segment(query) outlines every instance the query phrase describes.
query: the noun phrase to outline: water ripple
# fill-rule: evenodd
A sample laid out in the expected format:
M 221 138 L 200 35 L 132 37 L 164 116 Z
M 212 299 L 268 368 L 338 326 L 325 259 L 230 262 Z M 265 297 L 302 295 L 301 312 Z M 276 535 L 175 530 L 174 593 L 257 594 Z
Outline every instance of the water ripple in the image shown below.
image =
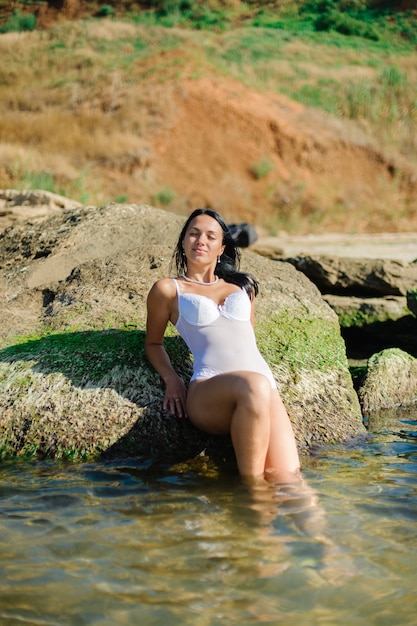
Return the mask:
M 2 545 L 0 552 L 0 623 L 11 626 L 20 623 L 66 625 L 195 624 L 203 626 L 222 624 L 346 625 L 414 624 L 417 607 L 415 587 L 417 496 L 416 490 L 417 454 L 417 415 L 411 411 L 376 417 L 370 422 L 369 437 L 359 446 L 329 446 L 305 461 L 303 486 L 278 485 L 251 491 L 235 476 L 206 477 L 190 471 L 177 472 L 168 466 L 156 466 L 146 459 L 78 464 L 59 464 L 50 462 L 5 464 L 0 472 L 0 522 Z

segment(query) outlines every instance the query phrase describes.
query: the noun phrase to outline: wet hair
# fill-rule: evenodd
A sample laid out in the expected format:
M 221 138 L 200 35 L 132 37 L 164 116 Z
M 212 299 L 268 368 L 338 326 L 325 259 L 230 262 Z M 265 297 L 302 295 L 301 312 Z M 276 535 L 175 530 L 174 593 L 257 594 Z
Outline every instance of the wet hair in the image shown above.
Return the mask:
M 193 219 L 200 215 L 207 215 L 216 220 L 221 227 L 223 232 L 223 238 L 222 243 L 224 250 L 220 257 L 215 269 L 215 275 L 229 283 L 231 283 L 245 289 L 252 300 L 258 294 L 259 288 L 258 282 L 251 274 L 239 271 L 241 257 L 240 250 L 237 248 L 227 225 L 221 216 L 216 212 L 208 207 L 204 209 L 197 209 L 193 211 L 186 221 L 181 231 L 175 248 L 173 254 L 170 267 L 174 266 L 178 275 L 186 273 L 187 267 L 187 260 L 182 243 L 188 228 Z

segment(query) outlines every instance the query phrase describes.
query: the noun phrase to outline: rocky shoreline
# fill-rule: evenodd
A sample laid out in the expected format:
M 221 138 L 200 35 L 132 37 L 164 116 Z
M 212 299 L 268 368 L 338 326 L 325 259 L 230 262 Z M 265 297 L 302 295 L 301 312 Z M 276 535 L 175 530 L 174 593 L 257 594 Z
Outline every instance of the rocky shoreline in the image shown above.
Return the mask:
M 341 233 L 311 234 L 300 236 L 293 236 L 285 234 L 273 237 L 268 236 L 260 237 L 254 245 L 255 251 L 287 257 L 322 255 L 333 257 L 362 258 L 373 259 L 396 260 L 411 263 L 417 259 L 417 233 L 400 233 L 345 234 Z
M 158 377 L 147 364 L 143 350 L 146 295 L 153 281 L 168 273 L 173 242 L 184 218 L 143 205 L 110 205 L 105 207 L 59 206 L 61 201 L 51 193 L 52 211 L 27 217 L 37 200 L 46 207 L 49 195 L 45 192 L 31 192 L 18 196 L 7 190 L 9 202 L 25 202 L 25 219 L 17 219 L 0 233 L 1 346 L 0 351 L 0 455 L 4 457 L 42 457 L 88 458 L 106 455 L 144 454 L 178 463 L 203 453 L 221 463 L 233 456 L 228 438 L 210 438 L 192 428 L 190 424 L 169 418 L 161 412 L 162 385 Z M 262 287 L 257 306 L 257 332 L 259 345 L 270 363 L 293 422 L 300 451 L 307 453 L 319 445 L 364 435 L 363 414 L 380 408 L 417 403 L 417 381 L 415 333 L 417 326 L 415 306 L 416 263 L 393 260 L 364 260 L 302 254 L 288 256 L 261 247 L 262 239 L 243 254 L 242 264 L 259 278 Z M 384 344 L 382 350 L 374 350 L 352 377 L 345 334 L 348 328 L 347 320 L 361 320 L 360 329 L 407 322 L 411 330 L 404 340 L 408 349 L 398 343 L 400 332 L 391 332 L 392 345 Z M 383 313 L 363 313 L 363 303 L 357 306 L 359 313 L 342 314 L 330 297 L 357 299 L 390 301 Z M 189 376 L 190 362 L 185 345 L 173 334 L 167 337 L 167 348 L 185 381 Z
M 397 239 L 392 235 L 380 235 L 360 235 L 356 236 L 332 235 L 288 238 L 291 242 L 288 246 L 286 237 L 279 240 L 268 238 L 259 240 L 253 247 L 256 252 L 272 259 L 290 262 L 317 286 L 323 297 L 336 313 L 346 342 L 348 355 L 353 359 L 366 359 L 384 348 L 400 348 L 417 357 L 417 340 L 415 322 L 417 310 L 417 234 L 399 234 Z M 331 248 L 339 253 L 329 254 Z M 391 256 L 382 257 L 383 253 Z

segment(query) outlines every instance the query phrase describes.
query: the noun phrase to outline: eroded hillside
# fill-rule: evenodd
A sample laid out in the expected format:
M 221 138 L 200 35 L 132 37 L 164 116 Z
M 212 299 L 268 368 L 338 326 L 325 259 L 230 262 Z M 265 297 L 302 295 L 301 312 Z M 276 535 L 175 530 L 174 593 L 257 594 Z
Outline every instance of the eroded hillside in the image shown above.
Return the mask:
M 222 212 L 229 221 L 250 220 L 266 233 L 275 234 L 283 230 L 296 233 L 336 231 L 343 232 L 417 231 L 417 163 L 403 152 L 378 141 L 367 124 L 328 114 L 281 95 L 270 81 L 262 89 L 254 79 L 239 80 L 232 70 L 213 61 L 213 49 L 232 48 L 235 36 L 206 35 L 203 47 L 196 32 L 150 29 L 123 21 L 95 20 L 69 23 L 59 22 L 45 31 L 0 34 L 0 52 L 6 61 L 1 70 L 3 87 L 0 96 L 0 188 L 43 188 L 97 206 L 113 200 L 152 204 L 182 214 L 196 207 L 208 205 Z M 370 65 L 359 68 L 342 56 L 315 61 L 305 43 L 283 37 L 279 42 L 280 57 L 270 61 L 278 78 L 289 74 L 292 54 L 294 76 L 309 72 L 308 81 L 316 73 L 318 82 L 328 79 L 346 81 L 361 73 L 361 80 L 372 81 L 374 72 Z M 416 59 L 408 55 L 404 61 L 411 77 L 417 72 Z M 322 45 L 320 53 L 331 54 Z

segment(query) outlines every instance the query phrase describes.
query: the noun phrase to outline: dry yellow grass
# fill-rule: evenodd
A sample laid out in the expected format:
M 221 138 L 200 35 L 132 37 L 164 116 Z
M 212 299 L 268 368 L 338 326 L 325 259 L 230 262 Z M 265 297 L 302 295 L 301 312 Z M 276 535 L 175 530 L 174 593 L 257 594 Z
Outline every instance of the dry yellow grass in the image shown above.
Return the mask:
M 306 231 L 326 228 L 357 230 L 368 229 L 417 230 L 416 208 L 406 197 L 408 192 L 399 180 L 352 180 L 347 191 L 331 180 L 312 192 L 303 192 L 302 180 L 291 177 L 277 161 L 275 152 L 268 155 L 276 164 L 275 171 L 264 180 L 254 181 L 250 170 L 263 154 L 253 154 L 251 162 L 240 168 L 222 169 L 221 182 L 224 188 L 233 187 L 238 208 L 233 208 L 219 185 L 205 192 L 201 168 L 190 171 L 187 184 L 180 186 L 180 177 L 167 177 L 162 163 L 167 156 L 161 142 L 156 152 L 155 138 L 168 135 L 185 113 L 182 106 L 188 99 L 186 83 L 210 76 L 216 82 L 235 77 L 270 103 L 278 91 L 301 91 L 306 88 L 324 90 L 326 81 L 341 90 L 345 84 L 375 84 L 381 64 L 393 62 L 388 53 L 333 47 L 292 37 L 279 42 L 279 51 L 253 64 L 241 43 L 242 30 L 221 34 L 146 27 L 112 20 L 61 22 L 46 31 L 0 35 L 0 53 L 2 57 L 0 104 L 0 187 L 20 187 L 27 176 L 48 173 L 56 185 L 55 191 L 78 195 L 75 199 L 100 204 L 122 197 L 135 202 L 155 202 L 156 198 L 168 198 L 166 207 L 182 213 L 199 202 L 216 202 L 219 209 L 226 206 L 236 219 L 263 214 L 263 224 L 271 228 L 282 228 L 285 220 L 292 229 Z M 398 121 L 380 126 L 369 119 L 352 122 L 341 117 L 328 118 L 326 124 L 345 144 L 372 145 L 386 155 L 383 160 L 402 163 L 401 150 L 407 156 L 408 166 L 416 167 L 417 125 L 416 114 L 409 113 Z M 310 126 L 319 138 L 324 136 L 323 116 L 307 108 L 299 117 L 306 129 Z M 394 60 L 413 86 L 417 78 L 416 56 L 405 54 Z M 194 143 L 210 140 L 210 130 L 202 116 L 199 129 L 189 140 Z M 292 206 L 278 205 L 276 199 L 287 194 L 292 192 Z M 186 169 L 188 155 L 183 152 L 180 156 Z M 191 182 L 202 191 L 190 191 Z M 309 151 L 314 146 L 309 138 L 306 145 Z M 384 207 L 385 189 L 390 203 Z M 208 144 L 202 151 L 215 149 Z

